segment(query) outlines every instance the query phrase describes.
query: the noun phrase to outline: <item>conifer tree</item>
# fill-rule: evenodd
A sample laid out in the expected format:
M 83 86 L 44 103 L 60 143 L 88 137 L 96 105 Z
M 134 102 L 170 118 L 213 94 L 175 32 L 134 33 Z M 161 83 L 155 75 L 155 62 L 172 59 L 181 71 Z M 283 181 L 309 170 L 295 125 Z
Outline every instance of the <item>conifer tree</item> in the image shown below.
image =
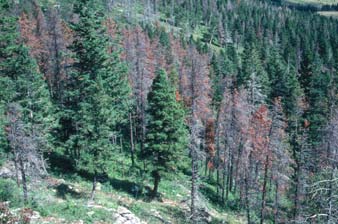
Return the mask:
M 77 3 L 74 8 L 74 12 L 79 15 L 79 23 L 73 24 L 72 28 L 75 34 L 75 39 L 71 47 L 74 53 L 74 64 L 72 74 L 68 83 L 67 93 L 69 98 L 68 105 L 68 109 L 63 116 L 67 119 L 71 119 L 72 125 L 73 133 L 68 140 L 68 144 L 75 153 L 77 168 L 85 171 L 93 175 L 93 186 L 91 194 L 91 200 L 94 200 L 97 180 L 97 176 L 101 173 L 106 172 L 114 151 L 117 146 L 112 144 L 111 139 L 118 135 L 117 126 L 127 121 L 130 90 L 127 78 L 127 73 L 125 65 L 120 61 L 119 52 L 115 50 L 111 53 L 108 52 L 113 49 L 109 43 L 105 28 L 103 26 L 103 15 L 99 12 L 94 10 L 93 4 L 96 2 L 89 0 L 82 0 Z
M 145 149 L 142 153 L 142 158 L 146 159 L 151 165 L 151 171 L 154 181 L 153 196 L 157 195 L 159 183 L 163 174 L 169 170 L 174 171 L 176 168 L 177 161 L 181 158 L 184 148 L 185 149 L 187 141 L 187 132 L 184 121 L 184 112 L 181 107 L 180 103 L 176 101 L 175 92 L 174 88 L 171 86 L 167 76 L 163 70 L 159 70 L 153 82 L 151 92 L 149 92 L 148 97 L 149 107 L 147 111 L 148 113 L 148 119 Z
M 311 66 L 311 76 L 309 86 L 308 97 L 310 108 L 307 112 L 307 117 L 311 123 L 310 128 L 310 133 L 311 143 L 314 147 L 321 143 L 321 141 L 324 135 L 323 129 L 327 121 L 328 111 L 329 110 L 328 105 L 328 88 L 330 80 L 329 74 L 324 70 L 323 63 L 318 54 L 316 54 L 313 64 Z
M 12 8 L 8 1 L 0 1 L 0 13 L 2 16 L 0 19 L 0 76 L 1 89 L 0 96 L 0 100 L 1 104 L 0 108 L 1 112 L 11 113 L 10 109 L 12 105 L 16 105 L 15 107 L 20 109 L 19 117 L 17 116 L 12 119 L 6 119 L 2 113 L 0 123 L 6 126 L 6 132 L 1 133 L 2 138 L 7 137 L 11 152 L 13 155 L 17 170 L 19 169 L 23 177 L 27 175 L 27 167 L 26 163 L 33 163 L 36 170 L 42 169 L 46 172 L 43 155 L 47 150 L 51 141 L 51 129 L 54 123 L 53 111 L 47 86 L 42 76 L 39 72 L 36 62 L 31 58 L 29 50 L 26 46 L 22 44 L 17 31 L 17 19 L 9 14 Z M 24 202 L 28 201 L 26 179 L 22 178 L 24 195 Z M 23 131 L 18 131 L 14 124 L 19 119 L 21 123 L 20 128 Z M 1 131 L 5 129 L 2 125 Z
M 267 74 L 263 67 L 260 57 L 258 52 L 254 46 L 247 45 L 244 51 L 243 56 L 242 68 L 240 74 L 238 75 L 237 82 L 238 86 L 242 85 L 248 88 L 251 100 L 254 105 L 262 103 L 266 100 L 270 90 L 270 82 Z

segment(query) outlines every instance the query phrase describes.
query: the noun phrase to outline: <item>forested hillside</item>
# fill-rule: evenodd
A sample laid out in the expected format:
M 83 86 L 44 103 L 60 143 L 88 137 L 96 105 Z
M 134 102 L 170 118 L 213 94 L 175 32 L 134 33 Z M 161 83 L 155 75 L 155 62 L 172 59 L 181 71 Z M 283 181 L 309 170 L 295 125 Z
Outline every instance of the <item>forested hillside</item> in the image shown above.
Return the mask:
M 300 10 L 266 0 L 13 0 L 0 0 L 0 223 L 123 223 L 124 214 L 132 215 L 128 223 L 338 223 L 338 20 L 321 16 L 310 10 Z

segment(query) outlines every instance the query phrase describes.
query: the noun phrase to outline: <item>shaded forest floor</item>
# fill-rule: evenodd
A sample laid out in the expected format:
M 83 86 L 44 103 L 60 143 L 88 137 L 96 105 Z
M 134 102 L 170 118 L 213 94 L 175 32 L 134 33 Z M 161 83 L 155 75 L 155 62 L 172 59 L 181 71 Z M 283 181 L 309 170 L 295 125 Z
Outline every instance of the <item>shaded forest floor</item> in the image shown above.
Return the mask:
M 151 178 L 148 177 L 140 178 L 139 170 L 126 168 L 129 164 L 123 165 L 117 161 L 117 166 L 111 169 L 109 176 L 101 177 L 98 185 L 94 203 L 89 201 L 92 184 L 89 177 L 84 174 L 72 172 L 67 172 L 59 170 L 55 166 L 51 171 L 49 176 L 43 180 L 35 181 L 34 186 L 30 184 L 29 198 L 30 196 L 30 203 L 29 207 L 39 215 L 32 219 L 32 223 L 114 223 L 113 217 L 117 210 L 122 207 L 127 209 L 140 219 L 142 223 L 189 223 L 190 183 L 189 176 L 181 173 L 163 178 L 160 184 L 160 197 L 156 200 L 150 200 L 147 195 L 152 186 Z M 230 208 L 224 207 L 217 198 L 216 189 L 205 180 L 201 180 L 200 189 L 200 204 L 205 218 L 200 223 L 245 223 L 245 217 Z M 11 212 L 23 207 L 20 198 L 16 197 L 10 204 Z M 12 187 L 11 192 L 21 192 L 21 189 L 12 190 L 17 187 L 14 180 L 6 179 L 0 179 L 1 182 L 6 182 Z

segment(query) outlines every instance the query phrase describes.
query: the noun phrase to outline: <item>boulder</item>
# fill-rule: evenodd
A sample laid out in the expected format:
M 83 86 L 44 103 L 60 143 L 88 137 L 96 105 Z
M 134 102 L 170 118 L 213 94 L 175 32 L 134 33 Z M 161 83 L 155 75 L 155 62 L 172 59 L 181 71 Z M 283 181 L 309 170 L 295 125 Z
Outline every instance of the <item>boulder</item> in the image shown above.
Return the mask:
M 115 213 L 113 215 L 113 223 L 118 224 L 141 224 L 144 223 L 130 211 L 126 208 L 121 206 L 119 206 Z
M 5 178 L 11 178 L 15 179 L 16 177 L 15 167 L 14 162 L 10 161 L 8 161 L 4 163 L 0 168 L 0 177 Z M 19 178 L 21 178 L 20 176 Z

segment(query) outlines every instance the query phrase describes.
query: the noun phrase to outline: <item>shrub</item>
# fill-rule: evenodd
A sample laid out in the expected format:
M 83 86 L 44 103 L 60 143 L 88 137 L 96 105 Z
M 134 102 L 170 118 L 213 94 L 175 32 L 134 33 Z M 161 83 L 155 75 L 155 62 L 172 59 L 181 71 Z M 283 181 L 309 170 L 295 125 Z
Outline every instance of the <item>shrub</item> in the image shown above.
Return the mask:
M 21 202 L 20 195 L 20 191 L 15 182 L 11 180 L 7 179 L 0 179 L 0 201 L 10 201 L 11 205 L 12 206 L 16 206 L 20 204 Z

